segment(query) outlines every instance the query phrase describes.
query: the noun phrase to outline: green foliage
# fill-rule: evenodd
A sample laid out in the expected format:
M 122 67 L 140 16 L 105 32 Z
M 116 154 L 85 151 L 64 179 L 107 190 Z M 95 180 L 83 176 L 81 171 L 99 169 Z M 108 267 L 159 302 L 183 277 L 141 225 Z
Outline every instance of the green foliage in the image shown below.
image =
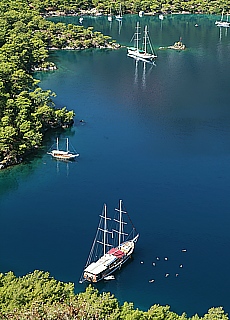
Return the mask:
M 0 0 L 0 161 L 6 165 L 17 163 L 27 153 L 41 145 L 44 133 L 49 129 L 54 127 L 71 125 L 74 115 L 73 111 L 68 111 L 64 108 L 60 110 L 55 109 L 51 98 L 55 95 L 49 91 L 43 91 L 38 86 L 38 81 L 34 79 L 31 72 L 34 66 L 41 64 L 46 65 L 51 63 L 46 62 L 48 55 L 48 44 L 53 42 L 49 39 L 55 38 L 54 30 L 58 27 L 60 31 L 67 30 L 67 26 L 63 24 L 57 26 L 53 23 L 47 21 L 39 15 L 38 11 L 34 10 L 25 0 L 15 1 Z
M 214 308 L 214 307 L 208 310 L 208 314 L 205 314 L 203 318 L 201 319 L 206 320 L 210 320 L 208 319 L 215 320 L 227 320 L 229 319 L 227 313 L 226 315 L 222 307 Z
M 179 315 L 171 311 L 169 306 L 154 305 L 147 311 L 135 309 L 133 303 L 124 302 L 121 306 L 115 297 L 109 293 L 104 292 L 99 294 L 98 290 L 89 285 L 84 292 L 74 295 L 74 287 L 72 283 L 64 283 L 56 280 L 47 272 L 35 270 L 34 272 L 18 278 L 11 272 L 4 274 L 0 274 L 0 319 L 23 320 L 72 320 L 76 319 L 89 320 L 94 320 L 98 319 L 105 320 L 206 320 L 228 320 L 228 315 L 224 311 L 222 307 L 212 308 L 201 319 L 197 314 L 188 319 L 185 313 Z
M 51 277 L 48 272 L 44 272 L 36 270 L 32 273 L 30 273 L 23 277 L 17 278 L 11 271 L 6 274 L 0 274 L 0 304 L 1 312 L 5 313 L 13 311 L 14 309 L 18 309 L 23 308 L 28 309 L 34 304 L 42 304 L 51 305 L 57 302 L 63 301 L 68 302 L 74 296 L 73 291 L 73 284 L 69 283 L 65 283 L 58 281 Z
M 86 29 L 82 26 L 60 23 L 56 24 L 43 18 L 38 12 L 45 12 L 47 7 L 55 9 L 59 7 L 64 10 L 68 7 L 74 6 L 77 11 L 77 4 L 73 1 L 39 1 L 35 0 L 30 2 L 26 0 L 0 0 L 0 161 L 6 165 L 17 163 L 27 153 L 41 145 L 44 133 L 50 128 L 63 127 L 68 127 L 73 123 L 74 111 L 68 111 L 65 107 L 59 110 L 55 108 L 51 98 L 55 95 L 50 91 L 43 91 L 38 86 L 38 81 L 33 78 L 32 74 L 32 70 L 54 67 L 53 63 L 47 60 L 49 48 L 61 49 L 66 48 L 76 49 L 102 47 L 108 46 L 111 38 L 103 36 L 100 32 L 93 32 L 92 26 Z M 81 5 L 85 5 L 82 1 Z
M 180 12 L 187 11 L 193 13 L 206 13 L 210 14 L 215 13 L 220 13 L 223 9 L 228 13 L 230 9 L 230 1 L 228 0 L 223 1 L 219 0 L 214 0 L 210 1 L 204 0 L 200 1 L 196 0 L 183 1 L 173 0 L 136 0 L 132 1 L 128 0 L 119 1 L 97 0 L 79 0 L 75 1 L 71 0 L 58 0 L 60 1 L 47 0 L 40 2 L 37 0 L 32 0 L 33 6 L 37 8 L 40 12 L 44 12 L 48 13 L 54 10 L 63 12 L 67 14 L 70 13 L 77 12 L 77 13 L 81 10 L 89 10 L 92 8 L 96 8 L 99 12 L 110 13 L 110 7 L 113 14 L 118 13 L 120 1 L 122 4 L 122 8 L 123 12 L 128 13 L 137 13 L 141 10 L 144 10 L 146 12 Z

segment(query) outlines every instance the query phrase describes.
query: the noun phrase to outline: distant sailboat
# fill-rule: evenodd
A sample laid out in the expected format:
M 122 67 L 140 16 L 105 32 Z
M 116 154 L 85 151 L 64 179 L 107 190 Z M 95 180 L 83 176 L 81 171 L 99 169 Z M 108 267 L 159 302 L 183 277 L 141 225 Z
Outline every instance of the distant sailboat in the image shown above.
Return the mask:
M 133 37 L 134 41 L 134 47 L 127 47 L 128 51 L 127 55 L 130 57 L 147 62 L 153 62 L 156 57 L 157 57 L 152 47 L 148 33 L 148 29 L 146 25 L 145 27 L 143 41 L 143 47 L 141 48 L 139 48 L 140 35 L 139 28 L 140 30 L 139 22 L 137 22 L 136 31 Z M 151 50 L 149 51 L 151 52 L 147 52 L 147 49 Z
M 75 154 L 70 152 L 69 149 L 69 140 L 67 137 L 66 142 L 66 151 L 60 150 L 59 149 L 59 140 L 57 137 L 56 144 L 56 149 L 55 149 L 50 152 L 46 152 L 54 158 L 61 160 L 75 160 L 75 158 L 79 156 L 79 153 L 75 153 Z
M 220 21 L 216 21 L 215 24 L 219 27 L 230 27 L 230 22 L 228 22 L 228 14 L 227 16 L 227 20 L 225 21 L 223 20 L 224 16 L 224 9 L 223 9 L 221 17 L 221 20 Z
M 122 11 L 121 4 L 120 2 L 119 14 L 115 16 L 116 20 L 122 20 L 123 16 L 122 15 Z
M 163 20 L 164 18 L 163 14 L 160 14 L 159 17 L 160 20 Z
M 108 21 L 111 22 L 112 21 L 112 17 L 111 8 L 110 6 L 110 13 L 108 15 Z

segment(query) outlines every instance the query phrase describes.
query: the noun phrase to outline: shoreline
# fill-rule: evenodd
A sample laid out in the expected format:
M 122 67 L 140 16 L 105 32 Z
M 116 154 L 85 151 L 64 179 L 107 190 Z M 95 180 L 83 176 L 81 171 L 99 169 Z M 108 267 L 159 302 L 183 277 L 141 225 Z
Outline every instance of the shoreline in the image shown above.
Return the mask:
M 74 17 L 74 16 L 78 17 L 87 16 L 96 17 L 109 16 L 110 14 L 106 12 L 104 12 L 96 11 L 92 9 L 90 10 L 82 10 L 79 12 L 72 12 L 74 13 L 69 12 L 67 13 L 63 11 L 57 11 L 59 10 L 54 11 L 50 11 L 44 14 L 40 14 L 45 18 L 58 17 Z M 166 16 L 169 15 L 190 15 L 188 14 L 201 15 L 203 14 L 208 15 L 218 15 L 218 13 L 212 13 L 214 14 L 199 12 L 193 13 L 188 11 L 174 12 L 156 12 L 152 11 L 154 12 L 145 12 L 144 11 L 143 16 L 156 16 L 162 14 Z M 128 12 L 129 13 L 124 13 L 124 17 L 126 15 L 138 15 L 138 13 L 134 13 Z M 115 17 L 115 14 L 111 15 Z

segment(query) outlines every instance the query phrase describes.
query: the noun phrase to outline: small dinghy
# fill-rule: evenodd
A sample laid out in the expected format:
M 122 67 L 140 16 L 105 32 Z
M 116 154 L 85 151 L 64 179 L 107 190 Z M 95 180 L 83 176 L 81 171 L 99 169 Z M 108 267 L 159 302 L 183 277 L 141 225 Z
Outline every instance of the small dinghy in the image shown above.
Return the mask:
M 114 275 L 109 275 L 105 277 L 104 276 L 104 280 L 108 280 L 106 281 L 110 280 L 114 280 L 115 279 Z

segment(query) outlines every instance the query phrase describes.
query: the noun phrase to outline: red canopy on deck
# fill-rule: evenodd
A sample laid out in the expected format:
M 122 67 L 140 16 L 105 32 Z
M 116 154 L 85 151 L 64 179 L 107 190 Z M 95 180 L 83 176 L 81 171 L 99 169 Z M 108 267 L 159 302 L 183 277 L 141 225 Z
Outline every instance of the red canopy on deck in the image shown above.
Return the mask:
M 120 250 L 116 248 L 112 248 L 112 249 L 108 251 L 108 253 L 113 255 L 117 257 L 117 258 L 121 258 L 124 254 L 125 253 Z

